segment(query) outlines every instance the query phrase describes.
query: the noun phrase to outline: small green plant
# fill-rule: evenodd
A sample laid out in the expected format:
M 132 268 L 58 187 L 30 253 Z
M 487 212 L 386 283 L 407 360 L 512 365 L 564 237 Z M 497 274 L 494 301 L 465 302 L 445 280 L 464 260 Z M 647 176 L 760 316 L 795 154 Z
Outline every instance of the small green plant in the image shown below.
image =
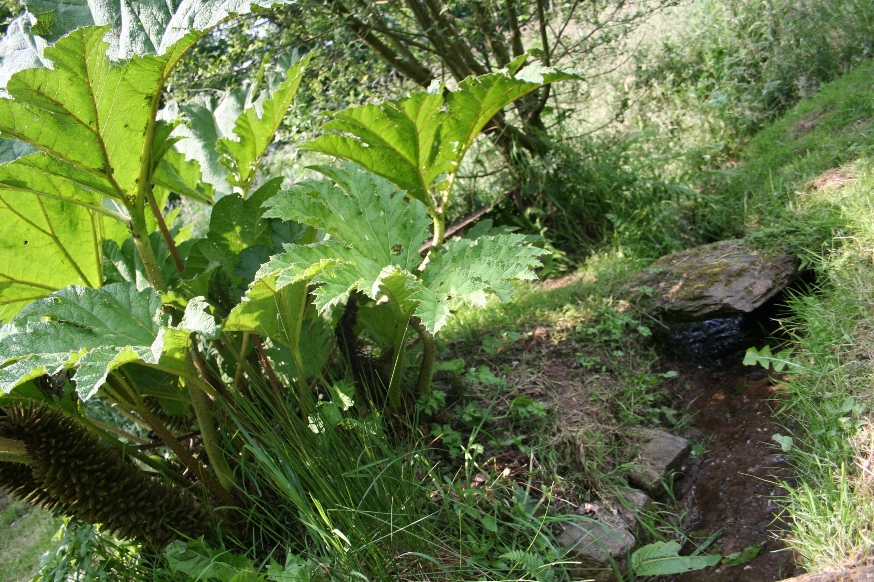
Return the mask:
M 639 548 L 633 552 L 629 566 L 629 578 L 633 580 L 638 577 L 657 576 L 677 574 L 690 571 L 698 570 L 718 564 L 723 557 L 717 555 L 702 556 L 698 555 L 686 556 L 680 556 L 679 552 L 681 548 L 680 544 L 674 541 L 657 542 Z
M 773 368 L 775 372 L 781 372 L 785 370 L 791 370 L 799 367 L 799 364 L 791 359 L 792 353 L 792 348 L 785 349 L 777 353 L 772 354 L 770 346 L 766 345 L 760 350 L 751 347 L 747 349 L 743 360 L 743 364 L 749 366 L 759 365 L 766 369 Z

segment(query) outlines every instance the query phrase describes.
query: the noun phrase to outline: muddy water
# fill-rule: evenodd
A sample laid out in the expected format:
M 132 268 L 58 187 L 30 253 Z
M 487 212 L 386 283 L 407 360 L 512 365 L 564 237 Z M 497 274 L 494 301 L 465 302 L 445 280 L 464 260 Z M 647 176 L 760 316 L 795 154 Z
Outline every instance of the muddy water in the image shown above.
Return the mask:
M 760 550 L 758 556 L 745 564 L 719 567 L 667 578 L 679 582 L 729 581 L 758 582 L 781 580 L 803 572 L 795 566 L 793 554 L 785 549 L 785 530 L 774 499 L 784 493 L 777 483 L 781 479 L 792 479 L 788 461 L 771 436 L 781 431 L 772 411 L 779 406 L 779 378 L 770 378 L 764 369 L 740 366 L 741 355 L 723 360 L 715 365 L 674 364 L 679 373 L 677 390 L 678 406 L 686 406 L 695 416 L 690 427 L 681 435 L 706 445 L 706 453 L 686 463 L 685 477 L 677 481 L 675 492 L 686 515 L 684 526 L 688 536 L 700 543 L 719 530 L 722 534 L 706 553 L 719 553 L 724 556 L 751 548 Z

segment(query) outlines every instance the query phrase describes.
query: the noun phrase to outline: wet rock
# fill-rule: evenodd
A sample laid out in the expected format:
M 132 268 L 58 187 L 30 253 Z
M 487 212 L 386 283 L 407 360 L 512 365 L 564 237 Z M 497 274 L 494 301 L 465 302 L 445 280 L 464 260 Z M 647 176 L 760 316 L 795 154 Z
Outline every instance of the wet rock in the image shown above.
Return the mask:
M 838 572 L 813 573 L 787 579 L 783 582 L 874 582 L 874 565 L 865 567 Z
M 765 333 L 754 317 L 747 314 L 743 314 L 731 317 L 717 318 L 704 321 L 690 322 L 674 322 L 665 330 L 658 330 L 658 340 L 663 351 L 671 357 L 679 361 L 694 363 L 703 362 L 711 362 L 727 356 L 733 355 L 757 343 Z
M 691 443 L 685 439 L 660 430 L 646 430 L 642 435 L 643 441 L 638 448 L 636 462 L 637 466 L 629 472 L 629 477 L 633 482 L 647 490 L 653 490 L 670 472 L 678 469 L 688 456 L 691 450 Z
M 694 248 L 662 258 L 632 279 L 632 287 L 646 286 L 652 288 L 656 310 L 668 321 L 699 321 L 751 312 L 762 305 L 797 278 L 799 262 L 795 257 L 784 255 L 766 256 L 742 240 L 729 240 Z
M 597 582 L 609 582 L 619 579 L 615 576 L 614 565 L 622 575 L 627 569 L 627 557 L 635 545 L 635 538 L 624 524 L 618 523 L 608 524 L 598 521 L 580 519 L 566 524 L 558 542 L 569 551 L 565 559 L 578 563 L 571 567 L 573 576 Z

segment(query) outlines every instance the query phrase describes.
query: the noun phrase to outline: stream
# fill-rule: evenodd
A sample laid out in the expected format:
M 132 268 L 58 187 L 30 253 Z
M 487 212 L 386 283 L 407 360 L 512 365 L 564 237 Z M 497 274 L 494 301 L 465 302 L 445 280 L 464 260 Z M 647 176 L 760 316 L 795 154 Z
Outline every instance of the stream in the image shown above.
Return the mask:
M 719 530 L 721 534 L 707 553 L 718 552 L 725 556 L 739 552 L 756 557 L 742 564 L 720 567 L 674 576 L 677 582 L 700 582 L 712 580 L 759 582 L 780 580 L 802 573 L 784 542 L 787 533 L 775 499 L 785 494 L 778 481 L 792 479 L 788 460 L 771 436 L 782 431 L 772 411 L 779 403 L 779 377 L 770 377 L 765 369 L 732 365 L 711 369 L 686 364 L 676 366 L 685 381 L 681 397 L 695 415 L 690 426 L 681 436 L 706 444 L 705 454 L 687 462 L 685 478 L 678 481 L 675 491 L 681 510 L 685 511 L 684 527 L 688 536 L 700 543 Z
M 712 536 L 716 539 L 704 552 L 726 555 L 739 554 L 736 565 L 724 565 L 666 578 L 678 582 L 730 581 L 760 582 L 781 580 L 803 573 L 785 542 L 787 533 L 777 500 L 786 493 L 779 482 L 791 482 L 792 474 L 788 459 L 772 436 L 785 431 L 775 413 L 781 405 L 781 376 L 761 367 L 741 365 L 746 347 L 768 344 L 767 337 L 776 331 L 772 321 L 779 304 L 775 301 L 765 309 L 750 315 L 673 326 L 669 343 L 673 350 L 667 356 L 670 368 L 679 372 L 675 393 L 677 409 L 687 409 L 694 417 L 680 436 L 704 445 L 705 453 L 687 460 L 683 478 L 676 481 L 674 493 L 679 505 L 684 532 L 699 545 Z

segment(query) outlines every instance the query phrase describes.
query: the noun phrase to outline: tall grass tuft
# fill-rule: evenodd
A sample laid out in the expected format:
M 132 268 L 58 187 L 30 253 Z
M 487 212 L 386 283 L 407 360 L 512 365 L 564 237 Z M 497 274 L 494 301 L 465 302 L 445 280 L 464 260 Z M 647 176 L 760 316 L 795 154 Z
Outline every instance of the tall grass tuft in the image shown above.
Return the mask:
M 428 477 L 416 451 L 405 452 L 404 443 L 392 443 L 384 427 L 382 417 L 375 412 L 361 419 L 356 412 L 344 413 L 341 408 L 351 408 L 352 401 L 328 403 L 304 418 L 294 403 L 264 386 L 252 386 L 253 399 L 238 402 L 232 416 L 237 434 L 233 435 L 243 443 L 240 465 L 241 481 L 252 503 L 250 521 L 258 524 L 263 539 L 255 540 L 259 545 L 276 547 L 277 551 L 304 554 L 321 562 L 335 574 L 345 578 L 363 575 L 370 579 L 388 579 L 412 568 L 417 556 L 429 551 L 414 526 L 428 518 L 427 495 L 422 483 Z M 339 391 L 334 391 L 337 398 L 350 398 Z

